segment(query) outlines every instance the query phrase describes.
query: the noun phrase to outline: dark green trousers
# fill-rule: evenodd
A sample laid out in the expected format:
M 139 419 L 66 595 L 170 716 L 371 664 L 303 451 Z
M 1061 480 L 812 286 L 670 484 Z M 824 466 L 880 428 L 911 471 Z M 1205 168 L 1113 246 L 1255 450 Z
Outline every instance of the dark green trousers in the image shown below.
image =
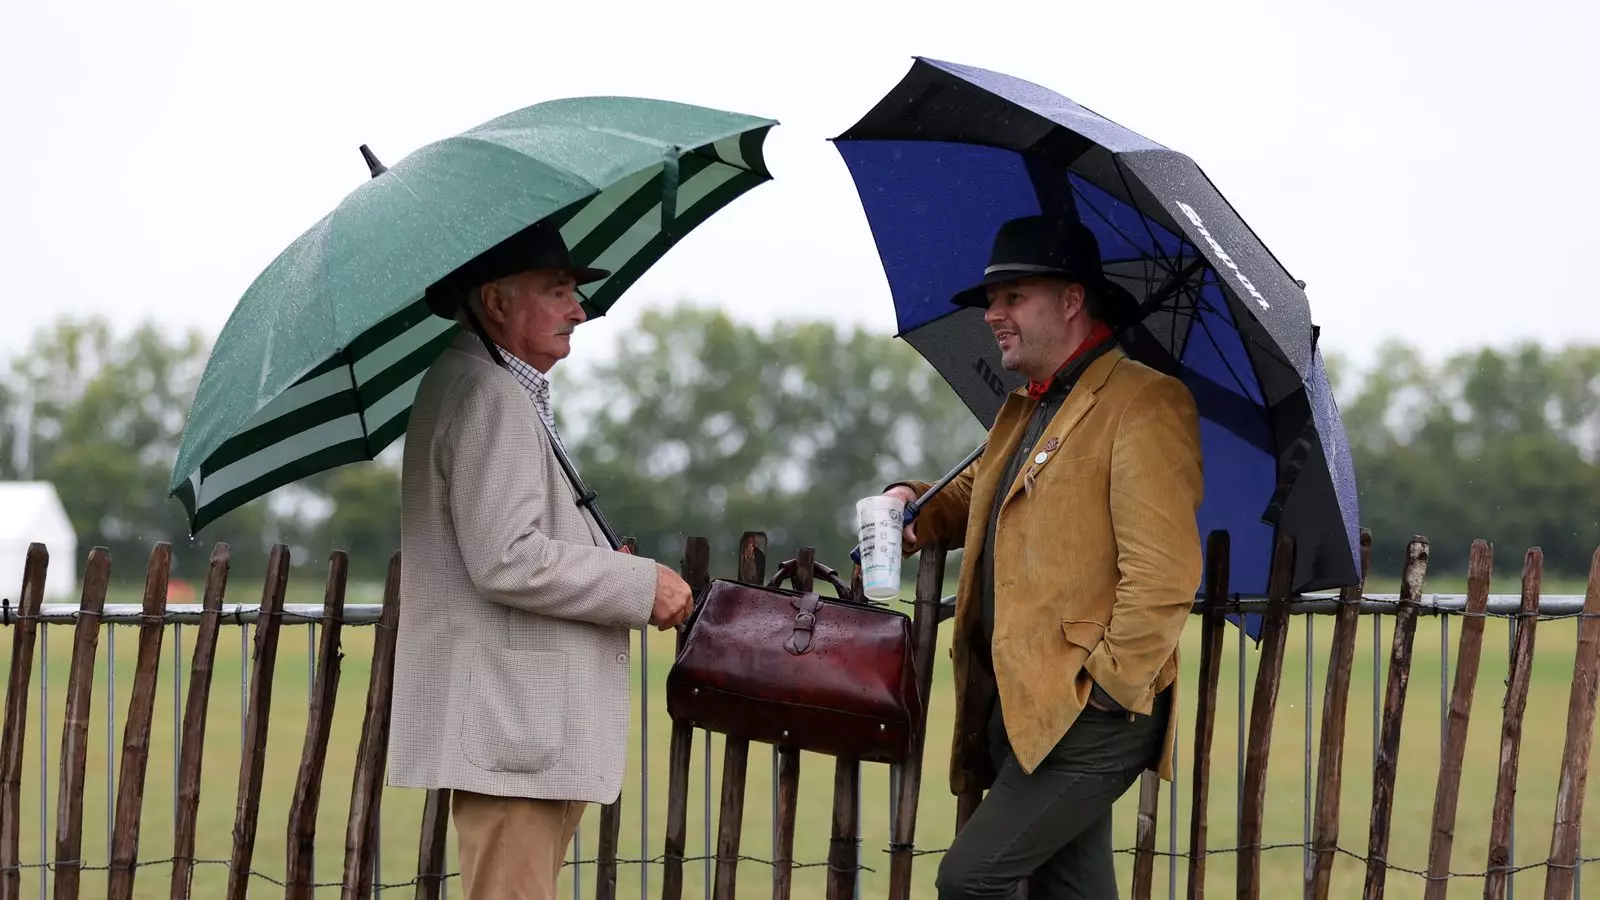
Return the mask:
M 1170 689 L 1157 696 L 1151 716 L 1104 712 L 1088 707 L 1032 774 L 1024 773 L 1007 743 L 998 707 L 989 724 L 989 742 L 993 759 L 1002 760 L 996 781 L 942 859 L 936 881 L 939 900 L 976 900 L 980 898 L 1014 899 L 1026 884 L 1026 900 L 1114 900 L 1118 897 L 1112 843 L 1112 806 L 1145 771 L 1159 761 L 1171 699 Z

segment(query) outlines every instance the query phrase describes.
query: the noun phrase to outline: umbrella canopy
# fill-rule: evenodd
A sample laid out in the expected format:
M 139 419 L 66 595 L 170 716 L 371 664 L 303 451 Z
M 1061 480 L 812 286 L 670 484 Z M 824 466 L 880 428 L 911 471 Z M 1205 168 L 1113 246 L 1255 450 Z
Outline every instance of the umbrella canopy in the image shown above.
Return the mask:
M 1130 291 L 1140 307 L 1117 338 L 1131 356 L 1184 380 L 1200 410 L 1206 491 L 1199 517 L 1202 533 L 1225 528 L 1231 536 L 1230 591 L 1265 593 L 1274 541 L 1280 529 L 1297 537 L 1296 590 L 1316 590 L 1355 583 L 1358 563 L 1358 520 L 1354 474 L 1341 421 L 1326 379 L 1306 294 L 1191 160 L 1037 85 L 1004 74 L 918 58 L 907 75 L 861 120 L 834 140 L 855 182 L 892 292 L 900 335 L 933 364 L 986 427 L 1021 379 L 1002 368 L 994 339 L 979 310 L 958 308 L 950 298 L 981 278 L 997 228 L 1008 219 L 1043 213 L 1071 215 L 1095 232 L 1107 277 Z
M 530 106 L 421 148 L 386 170 L 369 154 L 373 175 L 279 255 L 245 292 L 213 347 L 189 416 L 168 488 L 188 510 L 191 531 L 280 486 L 334 466 L 373 458 L 404 431 L 419 380 L 458 329 L 456 322 L 432 315 L 423 298 L 427 287 L 511 235 L 541 220 L 557 224 L 576 265 L 610 270 L 610 277 L 580 288 L 588 316 L 599 317 L 680 238 L 733 200 L 771 178 L 763 157 L 764 139 L 775 121 L 671 102 L 623 97 L 571 98 Z

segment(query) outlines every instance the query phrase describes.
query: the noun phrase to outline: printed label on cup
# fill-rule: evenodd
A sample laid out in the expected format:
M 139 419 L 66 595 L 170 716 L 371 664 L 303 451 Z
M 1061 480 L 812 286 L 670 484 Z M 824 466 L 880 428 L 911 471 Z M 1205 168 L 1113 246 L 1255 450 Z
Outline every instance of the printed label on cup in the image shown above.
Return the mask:
M 879 496 L 864 499 L 857 504 L 859 538 L 864 592 L 870 599 L 886 599 L 898 597 L 900 592 L 903 504 L 898 498 Z

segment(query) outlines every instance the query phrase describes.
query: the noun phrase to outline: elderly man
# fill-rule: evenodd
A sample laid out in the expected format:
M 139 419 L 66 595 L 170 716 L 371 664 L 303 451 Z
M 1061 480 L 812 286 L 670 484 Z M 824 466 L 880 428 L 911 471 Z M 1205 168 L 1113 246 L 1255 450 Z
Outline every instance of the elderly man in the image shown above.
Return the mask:
M 1096 238 L 1078 222 L 1037 215 L 1005 223 L 997 234 L 983 282 L 954 298 L 961 305 L 983 308 L 1006 368 L 1027 377 L 1029 386 L 1009 396 L 995 419 L 984 455 L 933 498 L 904 532 L 908 555 L 930 538 L 967 550 L 960 575 L 953 638 L 956 720 L 951 777 L 954 792 L 989 791 L 940 863 L 936 884 L 939 898 L 1010 898 L 1025 881 L 1029 900 L 1117 897 L 1112 851 L 1111 806 L 1148 767 L 1170 781 L 1179 639 L 1198 587 L 1202 565 L 1197 523 L 1202 477 L 1196 405 L 1182 383 L 1123 356 L 1107 323 L 1118 300 L 1124 312 L 1133 299 L 1103 276 Z M 886 491 L 908 501 L 929 488 L 925 482 L 904 482 Z
M 401 597 L 388 761 L 391 785 L 449 790 L 466 898 L 553 898 L 562 861 L 587 803 L 610 803 L 620 794 L 629 729 L 630 629 L 680 624 L 691 608 L 690 589 L 675 572 L 650 560 L 612 550 L 591 517 L 585 515 L 551 448 L 557 436 L 545 374 L 570 352 L 570 334 L 585 318 L 574 287 L 606 277 L 606 272 L 576 267 L 556 229 L 538 224 L 495 246 L 428 290 L 428 304 L 439 316 L 459 316 L 466 325 L 420 381 L 404 442 Z

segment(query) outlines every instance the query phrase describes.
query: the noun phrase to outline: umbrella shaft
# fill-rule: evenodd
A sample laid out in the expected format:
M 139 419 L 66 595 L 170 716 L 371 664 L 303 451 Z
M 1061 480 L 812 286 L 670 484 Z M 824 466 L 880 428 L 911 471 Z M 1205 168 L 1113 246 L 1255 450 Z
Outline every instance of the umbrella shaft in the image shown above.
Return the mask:
M 621 542 L 595 504 L 596 494 L 585 486 L 562 446 L 551 434 L 551 444 L 559 463 L 578 496 L 577 504 L 591 514 L 613 550 L 621 549 Z
M 985 450 L 987 441 L 979 444 L 972 452 L 925 492 L 906 506 L 905 514 L 908 520 L 914 519 L 924 504 L 945 487 L 958 475 L 974 462 Z

